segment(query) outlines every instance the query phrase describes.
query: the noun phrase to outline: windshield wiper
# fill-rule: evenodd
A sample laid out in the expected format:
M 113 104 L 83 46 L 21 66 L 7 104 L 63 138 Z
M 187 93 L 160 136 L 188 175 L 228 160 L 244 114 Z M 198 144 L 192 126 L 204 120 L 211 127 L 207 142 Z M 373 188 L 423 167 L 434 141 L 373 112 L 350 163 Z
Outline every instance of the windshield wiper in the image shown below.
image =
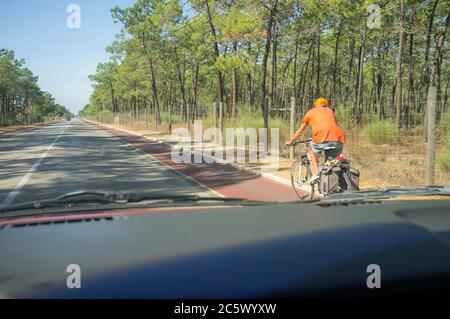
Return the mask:
M 184 203 L 182 204 L 205 202 L 221 203 L 245 205 L 256 205 L 267 204 L 267 202 L 259 201 L 255 201 L 238 198 L 212 197 L 195 195 L 166 195 L 151 193 L 130 193 L 99 191 L 91 191 L 87 190 L 67 193 L 52 199 L 48 199 L 40 201 L 27 202 L 3 207 L 0 206 L 0 213 L 19 211 L 34 209 L 39 209 L 61 207 L 71 208 L 79 204 L 111 204 L 124 205 L 132 203 L 149 202 L 153 204 L 158 203 L 166 203 L 171 204 Z
M 446 196 L 450 196 L 450 186 L 444 186 L 432 185 L 423 187 L 405 188 L 395 187 L 389 188 L 371 189 L 335 194 L 322 198 L 320 202 L 333 202 L 348 201 L 370 199 L 384 199 L 403 196 L 425 196 L 429 195 L 432 196 L 437 195 Z

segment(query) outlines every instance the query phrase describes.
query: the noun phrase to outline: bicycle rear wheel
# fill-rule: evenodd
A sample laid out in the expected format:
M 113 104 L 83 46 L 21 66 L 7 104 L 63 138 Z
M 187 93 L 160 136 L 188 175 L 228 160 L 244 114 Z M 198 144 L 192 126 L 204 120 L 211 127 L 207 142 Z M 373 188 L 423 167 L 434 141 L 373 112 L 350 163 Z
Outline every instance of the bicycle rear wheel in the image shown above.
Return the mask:
M 309 166 L 305 164 L 300 160 L 296 160 L 292 165 L 290 174 L 291 176 L 291 183 L 295 193 L 300 200 L 311 200 L 314 196 L 314 185 L 310 185 L 309 182 L 311 178 L 312 174 Z

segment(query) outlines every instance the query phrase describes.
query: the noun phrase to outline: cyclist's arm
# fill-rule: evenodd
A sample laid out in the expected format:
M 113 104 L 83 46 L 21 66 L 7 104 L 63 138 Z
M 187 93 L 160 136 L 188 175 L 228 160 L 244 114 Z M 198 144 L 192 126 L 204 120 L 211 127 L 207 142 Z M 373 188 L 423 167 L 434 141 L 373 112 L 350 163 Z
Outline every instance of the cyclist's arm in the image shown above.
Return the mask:
M 294 134 L 291 138 L 286 144 L 289 145 L 294 143 L 296 139 L 298 139 L 302 134 L 306 127 L 306 124 L 302 122 L 299 128 Z

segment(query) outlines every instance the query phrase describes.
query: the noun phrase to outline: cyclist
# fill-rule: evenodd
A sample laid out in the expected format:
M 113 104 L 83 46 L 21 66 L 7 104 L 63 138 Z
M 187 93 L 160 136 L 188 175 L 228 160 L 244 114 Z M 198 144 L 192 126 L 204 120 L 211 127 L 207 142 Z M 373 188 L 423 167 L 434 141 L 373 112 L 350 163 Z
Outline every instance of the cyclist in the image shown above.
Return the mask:
M 289 141 L 285 142 L 286 146 L 290 146 L 294 143 L 296 139 L 300 137 L 307 125 L 312 126 L 313 136 L 309 153 L 311 161 L 311 171 L 313 175 L 311 178 L 310 183 L 312 184 L 318 181 L 319 177 L 318 166 L 318 157 L 325 148 L 330 147 L 336 148 L 328 151 L 328 159 L 333 159 L 342 153 L 343 145 L 346 141 L 343 131 L 338 125 L 333 110 L 328 107 L 328 101 L 324 98 L 318 98 L 314 104 L 315 107 L 309 110 L 304 117 L 300 126 Z

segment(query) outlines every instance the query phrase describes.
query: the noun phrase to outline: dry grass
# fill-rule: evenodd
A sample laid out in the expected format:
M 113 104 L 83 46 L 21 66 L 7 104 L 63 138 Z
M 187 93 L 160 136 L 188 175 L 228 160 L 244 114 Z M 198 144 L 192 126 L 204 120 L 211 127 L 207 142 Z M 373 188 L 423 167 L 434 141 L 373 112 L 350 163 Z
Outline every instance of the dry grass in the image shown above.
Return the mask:
M 425 180 L 426 152 L 426 146 L 423 142 L 421 135 L 406 134 L 402 134 L 394 145 L 377 145 L 369 144 L 359 137 L 357 131 L 350 139 L 344 149 L 344 153 L 351 162 L 353 166 L 361 171 L 361 187 L 365 188 L 395 186 L 412 186 L 423 185 Z M 450 180 L 450 173 L 436 166 L 436 184 L 449 184 Z M 437 153 L 443 150 L 444 146 L 437 144 Z

